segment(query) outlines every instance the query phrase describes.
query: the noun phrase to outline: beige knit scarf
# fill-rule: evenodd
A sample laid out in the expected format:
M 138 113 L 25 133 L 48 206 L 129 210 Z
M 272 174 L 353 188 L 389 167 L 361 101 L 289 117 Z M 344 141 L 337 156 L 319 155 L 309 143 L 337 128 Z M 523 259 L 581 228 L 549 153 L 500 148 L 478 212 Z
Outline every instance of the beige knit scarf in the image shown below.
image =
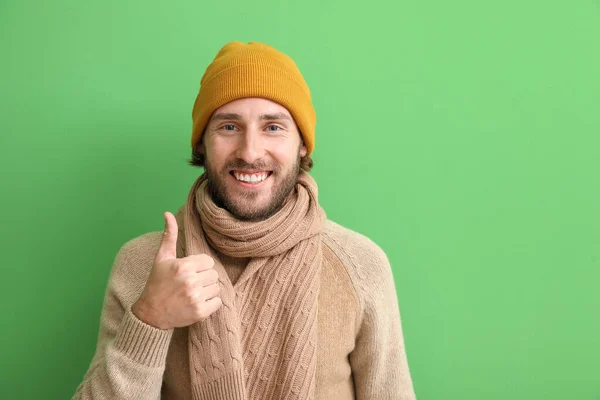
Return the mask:
M 317 302 L 322 255 L 320 234 L 326 217 L 318 203 L 316 183 L 311 176 L 301 171 L 295 191 L 276 214 L 264 221 L 252 222 L 237 220 L 227 211 L 215 205 L 207 191 L 207 181 L 204 175 L 195 182 L 178 217 L 183 223 L 180 233 L 184 255 L 207 253 L 215 259 L 215 266 L 220 278 L 222 307 L 207 319 L 189 327 L 188 345 L 193 396 L 194 400 L 253 400 L 314 399 L 315 385 L 317 330 Z M 250 257 L 250 262 L 234 286 L 231 282 L 224 268 L 215 255 L 213 249 L 232 257 Z

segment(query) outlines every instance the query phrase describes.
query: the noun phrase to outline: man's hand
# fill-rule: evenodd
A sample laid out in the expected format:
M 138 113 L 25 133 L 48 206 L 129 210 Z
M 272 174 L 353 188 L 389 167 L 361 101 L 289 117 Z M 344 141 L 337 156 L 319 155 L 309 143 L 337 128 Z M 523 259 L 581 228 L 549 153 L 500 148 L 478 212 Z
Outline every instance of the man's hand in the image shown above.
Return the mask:
M 132 307 L 133 314 L 143 322 L 160 329 L 168 329 L 187 326 L 207 318 L 223 305 L 219 296 L 220 287 L 218 281 L 218 274 L 214 268 L 214 260 L 206 254 L 188 256 L 180 259 L 176 258 L 176 247 L 178 232 L 177 221 L 173 215 L 167 211 L 164 215 L 165 221 L 165 228 L 160 246 L 155 257 L 154 264 L 144 289 L 138 300 Z

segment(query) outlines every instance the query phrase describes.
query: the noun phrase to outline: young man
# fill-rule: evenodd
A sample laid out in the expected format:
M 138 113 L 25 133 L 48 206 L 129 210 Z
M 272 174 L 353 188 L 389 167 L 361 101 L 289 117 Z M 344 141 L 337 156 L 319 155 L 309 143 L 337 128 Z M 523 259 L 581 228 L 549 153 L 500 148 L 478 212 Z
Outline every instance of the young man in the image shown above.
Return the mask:
M 223 47 L 206 71 L 193 110 L 192 163 L 205 167 L 205 173 L 197 179 L 177 214 L 165 213 L 165 232 L 152 232 L 131 240 L 120 249 L 112 269 L 105 297 L 96 352 L 89 368 L 75 394 L 74 399 L 125 399 L 264 400 L 295 399 L 344 400 L 415 399 L 407 361 L 393 277 L 386 254 L 372 241 L 327 219 L 318 202 L 316 182 L 308 173 L 312 166 L 310 155 L 314 148 L 316 119 L 308 86 L 291 58 L 265 44 L 232 42 Z

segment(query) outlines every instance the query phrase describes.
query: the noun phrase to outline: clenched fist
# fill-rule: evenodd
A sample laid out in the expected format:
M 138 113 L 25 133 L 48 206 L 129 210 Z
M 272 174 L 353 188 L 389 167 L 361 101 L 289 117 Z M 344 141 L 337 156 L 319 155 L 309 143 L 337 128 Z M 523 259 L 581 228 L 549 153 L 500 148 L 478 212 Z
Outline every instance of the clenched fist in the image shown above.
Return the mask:
M 218 309 L 222 304 L 219 294 L 220 288 L 218 281 L 218 274 L 214 268 L 214 260 L 206 254 L 193 255 L 177 259 L 176 254 L 176 247 L 178 232 L 177 221 L 173 215 L 167 211 L 164 215 L 165 221 L 165 228 L 159 249 L 158 249 L 152 269 L 143 291 L 136 303 L 132 307 L 132 312 L 140 320 L 159 329 L 168 329 L 187 326 L 207 318 Z

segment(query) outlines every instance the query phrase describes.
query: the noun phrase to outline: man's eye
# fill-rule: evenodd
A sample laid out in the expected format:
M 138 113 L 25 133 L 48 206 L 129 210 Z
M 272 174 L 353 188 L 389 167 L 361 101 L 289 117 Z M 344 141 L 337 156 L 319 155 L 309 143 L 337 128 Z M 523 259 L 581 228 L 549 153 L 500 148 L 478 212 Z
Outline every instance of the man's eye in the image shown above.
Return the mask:
M 270 131 L 275 132 L 281 130 L 281 127 L 280 127 L 276 125 L 270 125 L 266 128 Z
M 232 131 L 236 129 L 235 125 L 231 124 L 227 124 L 222 127 L 222 129 L 223 129 L 227 131 Z

